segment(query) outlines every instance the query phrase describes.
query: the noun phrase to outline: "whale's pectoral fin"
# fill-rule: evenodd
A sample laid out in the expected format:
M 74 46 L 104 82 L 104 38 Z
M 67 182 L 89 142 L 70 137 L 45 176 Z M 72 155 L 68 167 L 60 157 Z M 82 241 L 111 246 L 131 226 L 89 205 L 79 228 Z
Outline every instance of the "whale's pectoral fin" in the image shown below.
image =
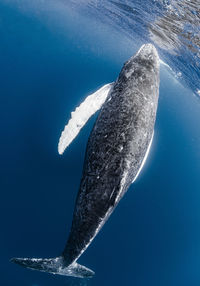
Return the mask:
M 24 267 L 34 270 L 56 274 L 60 275 L 76 277 L 81 278 L 91 278 L 93 277 L 95 273 L 91 270 L 75 262 L 68 266 L 66 266 L 64 259 L 61 255 L 60 257 L 47 259 L 25 258 L 12 258 L 11 261 Z
M 74 112 L 71 113 L 71 118 L 65 127 L 63 131 L 59 140 L 58 149 L 59 154 L 63 154 L 65 150 L 78 134 L 83 126 L 84 126 L 90 117 L 98 110 L 99 110 L 105 101 L 114 83 L 110 83 L 105 85 L 98 90 L 94 93 L 90 95 L 76 108 Z

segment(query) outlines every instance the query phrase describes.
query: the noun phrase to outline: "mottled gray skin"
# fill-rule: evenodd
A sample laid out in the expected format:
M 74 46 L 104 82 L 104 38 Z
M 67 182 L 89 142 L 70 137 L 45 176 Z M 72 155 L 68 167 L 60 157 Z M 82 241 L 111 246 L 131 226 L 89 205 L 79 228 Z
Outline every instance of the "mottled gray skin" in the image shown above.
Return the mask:
M 71 230 L 63 255 L 67 266 L 77 260 L 82 253 L 87 247 L 113 211 L 133 181 L 141 165 L 152 137 L 156 115 L 157 106 L 159 91 L 159 58 L 156 50 L 152 44 L 142 46 L 138 53 L 125 63 L 115 84 L 106 101 L 102 107 L 88 141 L 81 183 L 76 202 Z

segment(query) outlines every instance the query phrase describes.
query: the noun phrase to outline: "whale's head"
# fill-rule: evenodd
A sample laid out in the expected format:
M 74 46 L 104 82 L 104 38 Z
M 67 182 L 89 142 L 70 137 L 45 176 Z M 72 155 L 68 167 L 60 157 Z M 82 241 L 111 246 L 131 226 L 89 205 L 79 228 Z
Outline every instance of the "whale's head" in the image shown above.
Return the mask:
M 135 55 L 134 55 L 125 63 L 121 72 L 127 79 L 131 78 L 133 74 L 135 78 L 136 77 L 141 75 L 139 74 L 145 73 L 152 72 L 150 71 L 157 73 L 159 72 L 159 68 L 160 62 L 158 54 L 156 49 L 154 45 L 152 44 L 144 44 L 138 51 Z
M 160 62 L 159 58 L 158 53 L 154 45 L 152 44 L 144 44 L 138 51 L 130 60 L 130 61 L 136 59 L 145 61 L 150 64 L 158 68 L 159 66 L 159 62 Z
M 144 44 L 138 51 L 138 52 L 129 59 L 124 65 L 120 73 L 118 80 L 120 82 L 126 84 L 126 86 L 132 87 L 134 86 L 139 90 L 145 90 L 150 88 L 151 90 L 152 85 L 157 86 L 159 85 L 159 70 L 160 62 L 158 54 L 156 48 L 151 44 Z
M 138 63 L 139 67 L 143 67 L 147 69 L 151 68 L 158 69 L 159 69 L 159 64 L 160 62 L 157 50 L 153 44 L 144 44 L 138 51 L 138 52 L 129 59 L 125 65 L 129 65 L 130 68 Z

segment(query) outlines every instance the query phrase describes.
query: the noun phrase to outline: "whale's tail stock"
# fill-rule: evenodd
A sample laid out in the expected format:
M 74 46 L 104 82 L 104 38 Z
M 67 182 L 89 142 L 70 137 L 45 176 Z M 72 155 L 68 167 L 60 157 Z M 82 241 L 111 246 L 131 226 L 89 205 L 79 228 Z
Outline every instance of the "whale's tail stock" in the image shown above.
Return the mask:
M 66 265 L 64 258 L 60 255 L 59 257 L 47 259 L 43 259 L 39 258 L 40 259 L 34 258 L 12 258 L 11 261 L 24 267 L 34 270 L 56 274 L 81 278 L 91 278 L 93 277 L 95 273 L 91 270 L 90 269 L 75 262 L 67 266 Z

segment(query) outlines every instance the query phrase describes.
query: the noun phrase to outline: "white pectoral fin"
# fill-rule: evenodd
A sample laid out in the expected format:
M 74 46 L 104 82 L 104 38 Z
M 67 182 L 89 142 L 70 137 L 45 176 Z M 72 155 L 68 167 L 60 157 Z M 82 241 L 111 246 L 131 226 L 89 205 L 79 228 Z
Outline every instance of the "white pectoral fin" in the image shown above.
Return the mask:
M 141 165 L 133 181 L 131 182 L 134 183 L 135 182 L 144 166 L 149 154 L 151 147 L 153 139 L 154 134 L 154 130 L 152 136 L 152 137 L 148 147 L 145 155 Z
M 78 134 L 82 128 L 86 123 L 91 116 L 97 111 L 99 110 L 105 101 L 114 83 L 110 83 L 105 85 L 98 90 L 94 93 L 90 95 L 76 108 L 74 112 L 71 113 L 71 118 L 65 127 L 60 137 L 58 146 L 58 150 L 59 154 L 63 154 L 65 150 Z

